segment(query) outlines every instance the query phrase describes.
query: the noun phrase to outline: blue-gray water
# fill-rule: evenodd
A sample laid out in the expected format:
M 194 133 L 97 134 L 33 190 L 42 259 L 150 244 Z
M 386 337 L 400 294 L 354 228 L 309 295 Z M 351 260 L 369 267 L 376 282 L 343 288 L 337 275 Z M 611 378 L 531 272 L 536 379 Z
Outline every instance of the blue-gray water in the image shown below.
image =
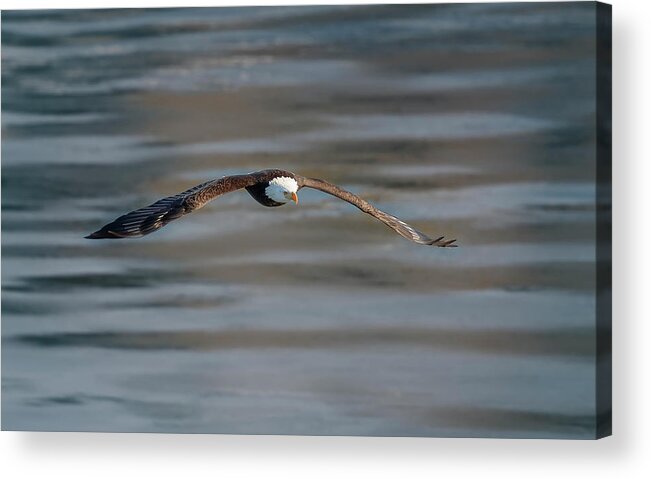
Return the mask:
M 2 429 L 442 436 L 593 437 L 595 432 L 594 274 L 595 270 L 595 113 L 594 4 L 530 4 L 2 12 Z M 82 237 L 123 213 L 213 177 L 275 166 L 339 183 L 429 233 L 458 238 L 460 248 L 445 250 L 414 245 L 346 204 L 313 191 L 300 191 L 300 205 L 266 210 L 244 193 L 232 194 L 146 238 L 128 241 L 88 241 Z

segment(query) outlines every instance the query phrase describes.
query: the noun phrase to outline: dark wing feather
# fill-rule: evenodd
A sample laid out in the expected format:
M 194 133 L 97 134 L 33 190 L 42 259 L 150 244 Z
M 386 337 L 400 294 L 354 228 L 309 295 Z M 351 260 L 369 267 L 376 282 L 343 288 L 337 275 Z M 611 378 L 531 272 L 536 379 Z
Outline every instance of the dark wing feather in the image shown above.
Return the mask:
M 449 240 L 445 240 L 443 236 L 433 239 L 424 234 L 398 218 L 382 211 L 376 208 L 366 201 L 359 197 L 335 185 L 320 179 L 310 178 L 303 178 L 301 182 L 302 186 L 316 189 L 337 197 L 352 204 L 362 211 L 376 218 L 384 223 L 403 237 L 416 243 L 426 245 L 432 245 L 440 247 L 456 247 L 455 239 Z
M 259 174 L 229 176 L 209 181 L 193 187 L 176 195 L 161 199 L 146 207 L 132 211 L 122 216 L 86 237 L 90 239 L 111 239 L 140 237 L 158 230 L 170 222 L 198 209 L 217 196 L 249 186 L 255 183 Z

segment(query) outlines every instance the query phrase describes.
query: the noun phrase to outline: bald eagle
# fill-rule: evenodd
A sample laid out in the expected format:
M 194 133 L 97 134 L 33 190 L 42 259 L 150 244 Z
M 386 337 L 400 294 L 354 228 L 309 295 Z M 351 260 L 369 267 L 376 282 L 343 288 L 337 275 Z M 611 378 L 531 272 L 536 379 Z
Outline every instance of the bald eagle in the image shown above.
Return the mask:
M 297 192 L 304 187 L 316 189 L 334 196 L 350 203 L 362 211 L 381 221 L 403 237 L 418 244 L 442 247 L 456 247 L 455 240 L 445 240 L 443 236 L 433 239 L 394 216 L 379 210 L 363 199 L 335 185 L 320 179 L 303 177 L 288 171 L 277 169 L 268 169 L 241 175 L 227 176 L 200 184 L 178 194 L 161 199 L 146 207 L 129 212 L 86 237 L 90 239 L 113 239 L 141 237 L 158 230 L 170 222 L 199 209 L 212 200 L 224 194 L 244 188 L 259 203 L 268 207 L 281 206 L 290 201 L 298 203 Z

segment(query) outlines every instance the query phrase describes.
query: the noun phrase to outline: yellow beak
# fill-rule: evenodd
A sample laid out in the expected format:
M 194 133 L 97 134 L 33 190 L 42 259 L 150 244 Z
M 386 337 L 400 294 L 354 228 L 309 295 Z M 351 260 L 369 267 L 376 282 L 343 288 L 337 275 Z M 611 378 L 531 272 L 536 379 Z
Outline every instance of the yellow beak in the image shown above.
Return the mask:
M 295 202 L 295 204 L 298 204 L 298 197 L 296 193 L 294 192 L 292 192 L 291 195 L 291 200 Z

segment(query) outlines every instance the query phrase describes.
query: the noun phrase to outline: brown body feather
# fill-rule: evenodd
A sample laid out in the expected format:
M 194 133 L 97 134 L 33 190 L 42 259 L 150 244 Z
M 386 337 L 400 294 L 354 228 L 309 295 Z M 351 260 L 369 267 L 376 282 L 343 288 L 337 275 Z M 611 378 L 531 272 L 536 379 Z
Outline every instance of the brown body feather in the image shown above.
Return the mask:
M 351 203 L 362 211 L 380 220 L 403 237 L 419 244 L 447 247 L 456 246 L 453 240 L 446 240 L 442 237 L 433 239 L 397 218 L 376 208 L 361 198 L 335 185 L 320 179 L 306 178 L 284 170 L 273 169 L 259 171 L 248 174 L 228 176 L 200 184 L 176 195 L 164 198 L 146 207 L 135 210 L 122 216 L 86 237 L 90 239 L 112 239 L 138 237 L 152 233 L 172 221 L 203 207 L 208 202 L 224 194 L 245 188 L 249 189 L 255 185 L 268 183 L 275 178 L 284 176 L 295 179 L 299 189 L 305 187 L 319 190 Z

